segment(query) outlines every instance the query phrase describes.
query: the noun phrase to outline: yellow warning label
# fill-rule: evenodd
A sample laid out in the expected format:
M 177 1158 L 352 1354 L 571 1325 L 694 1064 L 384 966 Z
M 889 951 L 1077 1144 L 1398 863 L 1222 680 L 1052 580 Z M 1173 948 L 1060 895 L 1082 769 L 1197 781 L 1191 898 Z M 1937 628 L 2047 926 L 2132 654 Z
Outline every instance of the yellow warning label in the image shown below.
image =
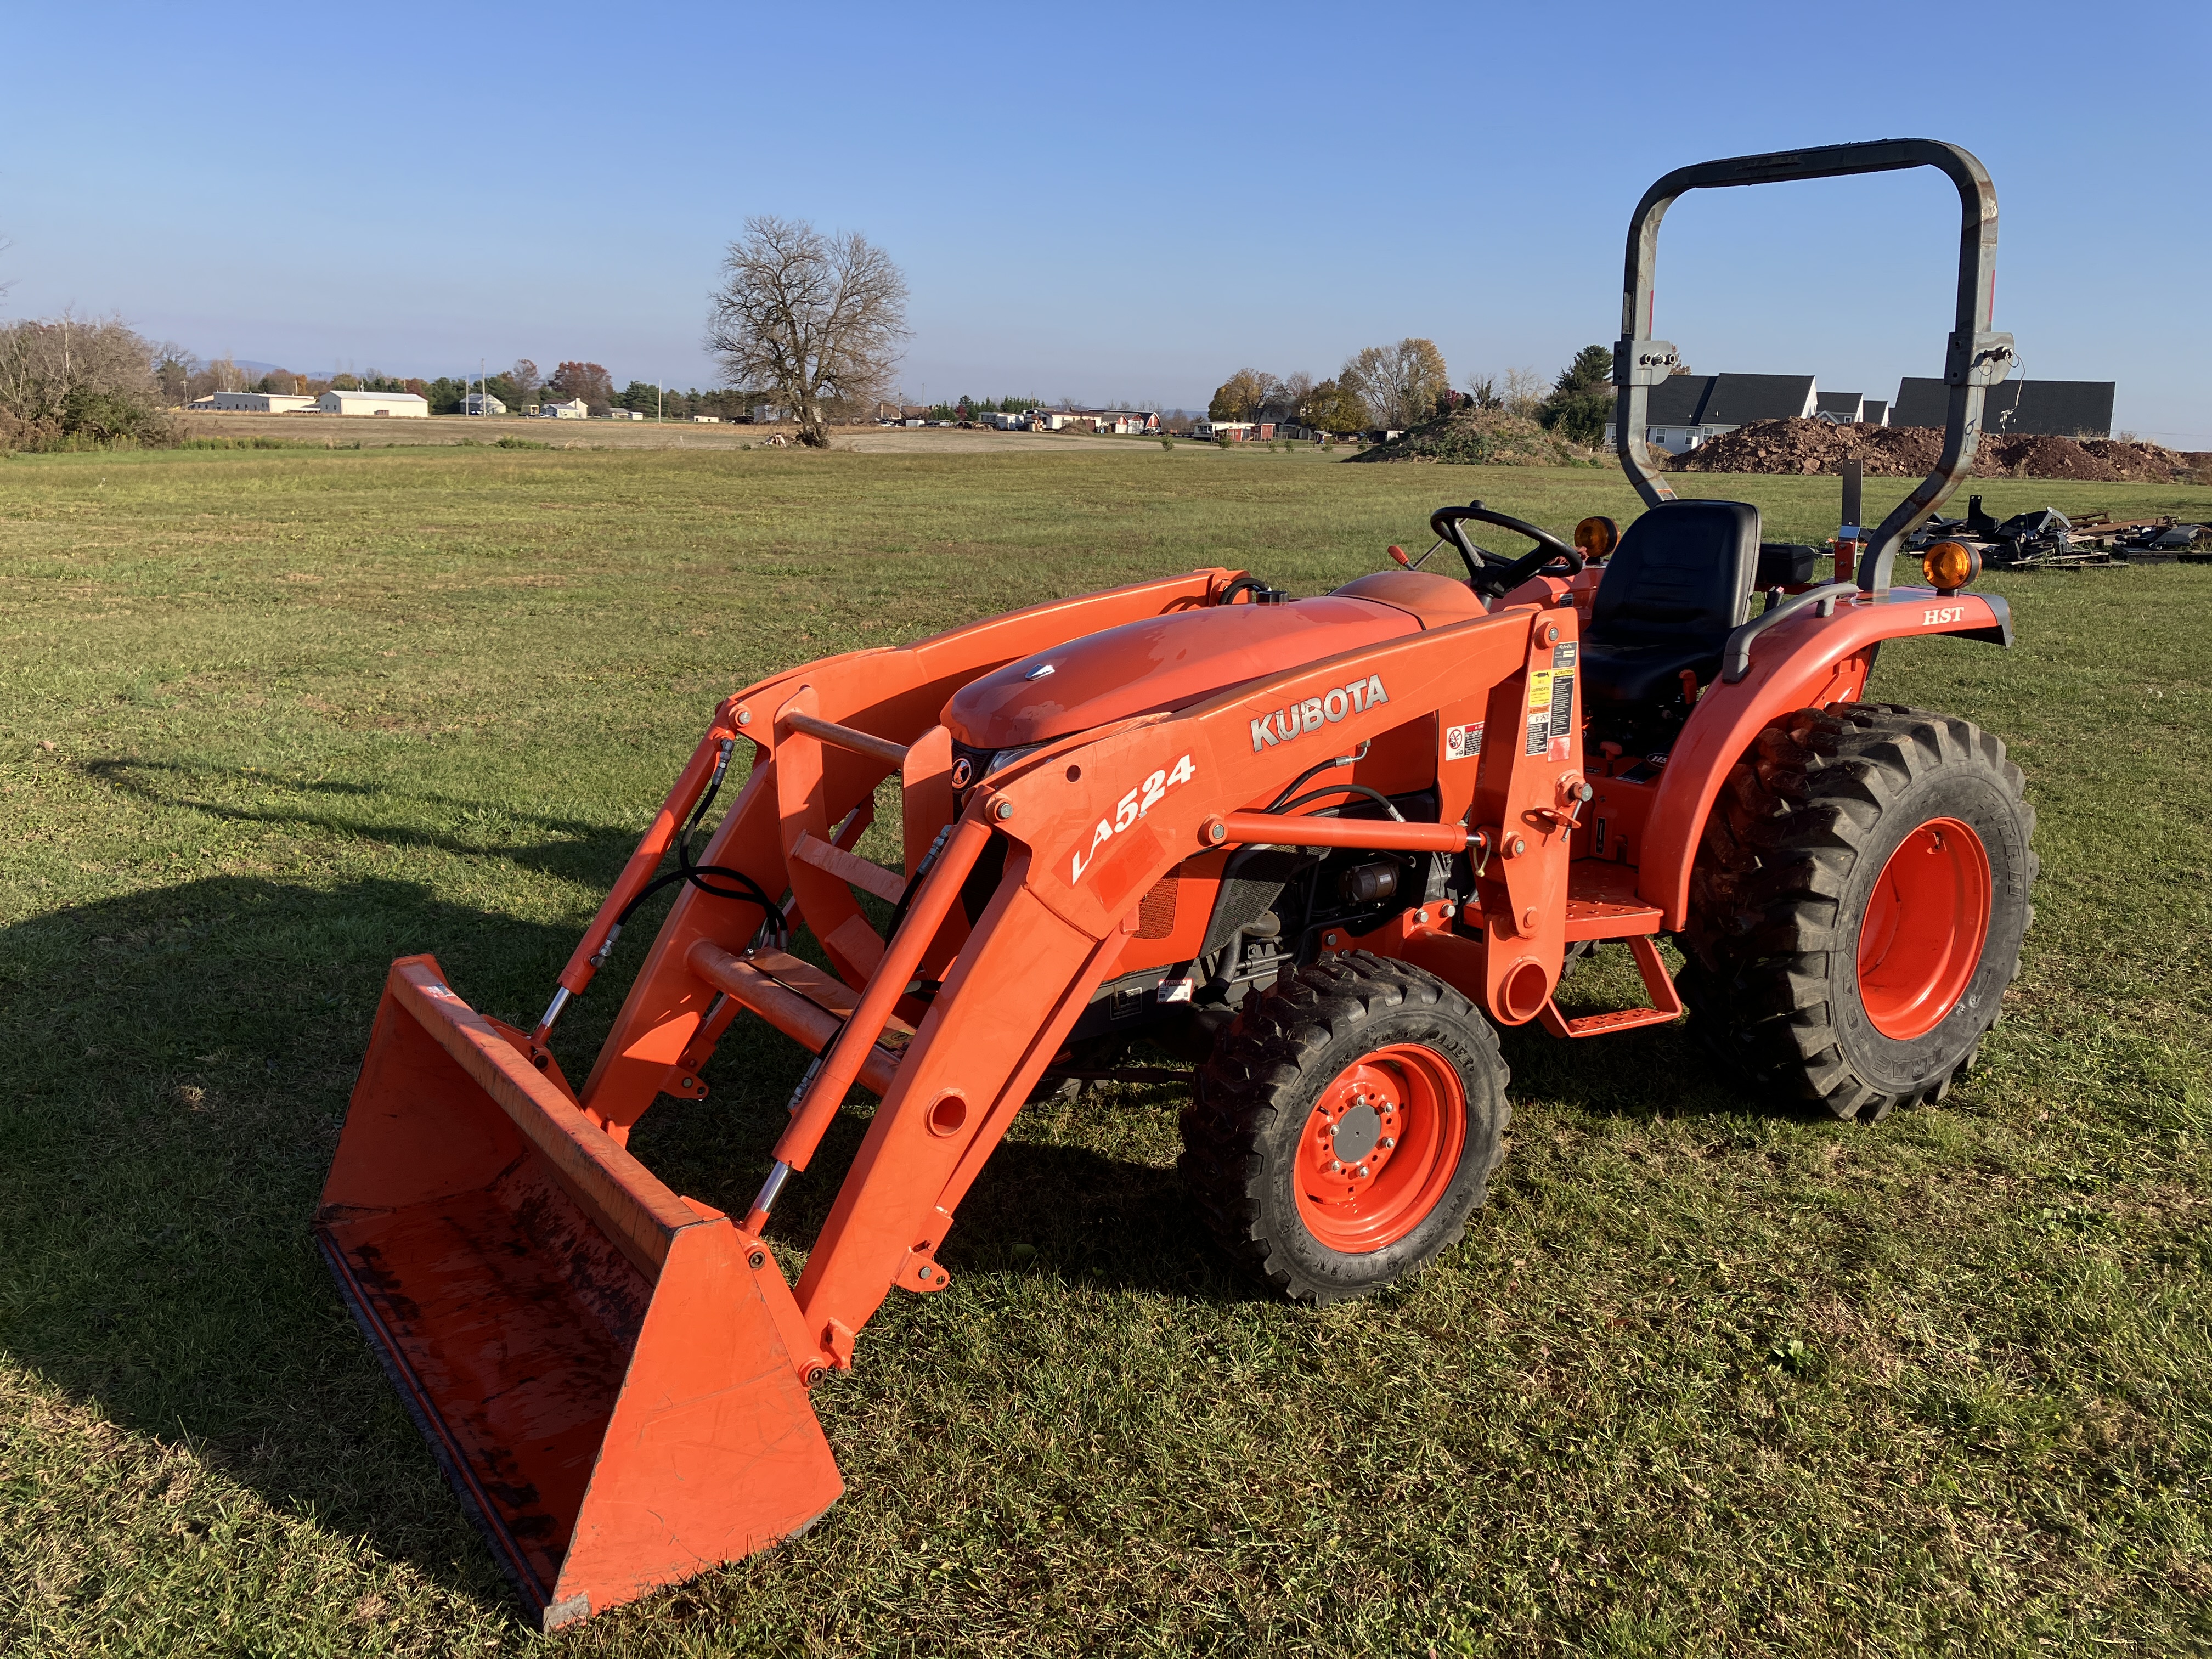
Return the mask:
M 1531 711 L 1543 710 L 1548 712 L 1552 701 L 1552 683 L 1554 671 L 1549 670 L 1531 671 L 1528 676 L 1528 708 Z

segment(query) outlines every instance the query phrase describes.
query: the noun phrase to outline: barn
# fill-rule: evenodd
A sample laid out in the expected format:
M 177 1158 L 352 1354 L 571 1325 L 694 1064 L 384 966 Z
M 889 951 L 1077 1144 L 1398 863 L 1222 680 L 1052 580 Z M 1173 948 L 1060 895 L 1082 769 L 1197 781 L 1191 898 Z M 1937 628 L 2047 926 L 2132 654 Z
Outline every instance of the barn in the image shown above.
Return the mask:
M 390 392 L 333 389 L 321 393 L 316 406 L 324 413 L 350 416 L 374 416 L 404 417 L 428 417 L 428 405 L 422 395 L 409 392 Z

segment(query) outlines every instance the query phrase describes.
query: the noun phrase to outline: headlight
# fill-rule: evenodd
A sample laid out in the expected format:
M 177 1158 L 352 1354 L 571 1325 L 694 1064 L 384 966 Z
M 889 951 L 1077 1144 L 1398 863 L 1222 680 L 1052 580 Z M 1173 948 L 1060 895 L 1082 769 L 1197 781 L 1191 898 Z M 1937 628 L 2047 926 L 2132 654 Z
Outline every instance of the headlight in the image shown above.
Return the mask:
M 1968 585 L 1981 571 L 1980 556 L 1975 550 L 1958 541 L 1944 540 L 1932 544 L 1923 553 L 1922 561 L 1925 577 L 1939 594 L 1948 595 Z
M 1573 544 L 1589 561 L 1601 561 L 1607 557 L 1618 544 L 1620 534 L 1617 524 L 1608 517 L 1591 516 L 1577 523 L 1572 537 Z
M 1044 747 L 1041 743 L 1023 747 L 996 751 L 991 757 L 983 771 L 983 775 L 987 777 Z

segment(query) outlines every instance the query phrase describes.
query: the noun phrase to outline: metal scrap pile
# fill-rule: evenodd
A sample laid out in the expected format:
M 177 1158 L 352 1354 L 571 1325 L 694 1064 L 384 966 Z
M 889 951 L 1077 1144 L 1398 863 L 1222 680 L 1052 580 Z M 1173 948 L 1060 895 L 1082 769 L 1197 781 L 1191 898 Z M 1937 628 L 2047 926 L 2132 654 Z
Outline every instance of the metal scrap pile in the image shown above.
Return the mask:
M 2176 522 L 2172 517 L 2113 522 L 2103 511 L 2085 514 L 2078 522 L 2053 508 L 2034 509 L 1999 522 L 1984 510 L 1980 495 L 1970 497 L 1967 515 L 1959 519 L 1929 519 L 1907 545 L 1921 550 L 1935 541 L 1954 540 L 1975 548 L 1989 569 L 2017 570 L 2121 567 L 2130 563 L 2172 561 L 2212 562 L 2212 527 Z

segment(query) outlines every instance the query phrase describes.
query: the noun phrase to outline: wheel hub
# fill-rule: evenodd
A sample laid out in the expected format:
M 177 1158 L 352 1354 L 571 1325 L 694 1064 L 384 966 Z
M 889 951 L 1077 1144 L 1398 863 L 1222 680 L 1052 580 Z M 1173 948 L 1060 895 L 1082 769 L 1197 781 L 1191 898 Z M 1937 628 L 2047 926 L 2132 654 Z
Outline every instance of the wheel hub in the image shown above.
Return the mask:
M 1361 1097 L 1336 1120 L 1333 1132 L 1333 1146 L 1336 1159 L 1347 1164 L 1356 1164 L 1374 1151 L 1383 1134 L 1383 1118 L 1376 1105 Z

